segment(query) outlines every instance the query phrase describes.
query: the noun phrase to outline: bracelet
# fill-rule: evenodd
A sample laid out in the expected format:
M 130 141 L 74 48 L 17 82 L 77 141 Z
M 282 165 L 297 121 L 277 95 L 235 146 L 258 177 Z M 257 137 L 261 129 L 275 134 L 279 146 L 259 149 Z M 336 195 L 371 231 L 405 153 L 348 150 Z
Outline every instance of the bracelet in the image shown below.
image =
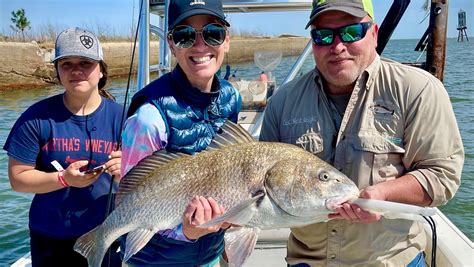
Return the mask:
M 65 181 L 64 176 L 64 171 L 62 170 L 58 172 L 58 180 L 60 184 L 64 187 L 69 187 L 69 184 Z

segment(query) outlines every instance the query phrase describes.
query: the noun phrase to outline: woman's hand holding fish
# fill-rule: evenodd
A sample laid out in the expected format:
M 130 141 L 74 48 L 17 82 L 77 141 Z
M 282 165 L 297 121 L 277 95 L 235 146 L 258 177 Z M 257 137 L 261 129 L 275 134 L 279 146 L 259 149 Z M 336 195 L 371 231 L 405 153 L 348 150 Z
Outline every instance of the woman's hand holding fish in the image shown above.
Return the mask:
M 114 151 L 109 155 L 109 159 L 104 165 L 105 172 L 110 173 L 108 174 L 115 176 L 116 181 L 119 181 L 121 177 L 121 160 L 122 152 L 120 151 Z
M 352 204 L 347 202 L 342 204 L 335 209 L 335 213 L 329 214 L 329 218 L 334 219 L 344 219 L 349 221 L 352 223 L 360 223 L 365 224 L 375 222 L 381 220 L 381 215 L 379 214 L 372 213 L 361 208 L 356 204 Z M 369 186 L 361 191 L 359 196 L 360 198 L 371 199 L 385 200 L 384 193 L 378 190 L 373 186 Z
M 186 237 L 190 240 L 195 240 L 207 234 L 219 231 L 222 228 L 228 228 L 230 225 L 226 223 L 219 224 L 206 228 L 202 228 L 196 227 L 215 218 L 223 214 L 225 211 L 223 207 L 218 205 L 218 203 L 211 197 L 207 198 L 200 196 L 195 196 L 192 200 L 187 206 L 183 215 L 183 232 Z

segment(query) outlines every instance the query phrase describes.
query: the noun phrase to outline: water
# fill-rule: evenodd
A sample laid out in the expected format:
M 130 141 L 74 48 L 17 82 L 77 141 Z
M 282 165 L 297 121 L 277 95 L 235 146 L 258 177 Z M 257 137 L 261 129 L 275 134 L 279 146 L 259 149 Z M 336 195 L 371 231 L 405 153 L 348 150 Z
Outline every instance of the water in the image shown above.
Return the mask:
M 445 80 L 445 85 L 450 95 L 464 142 L 466 157 L 463 173 L 461 186 L 455 197 L 445 206 L 440 208 L 470 239 L 474 241 L 474 198 L 472 192 L 474 192 L 474 117 L 470 113 L 474 108 L 474 42 L 457 43 L 455 39 L 450 39 L 447 44 L 448 50 L 446 59 Z M 5 152 L 1 149 L 0 154 L 0 266 L 9 265 L 29 250 L 28 226 L 28 209 L 33 194 L 17 193 L 12 191 L 8 182 L 7 167 L 8 158 Z M 20 90 L 14 90 L 0 93 L 0 143 L 2 147 L 11 128 L 21 112 L 34 103 L 49 96 L 62 92 L 63 88 L 56 86 L 26 91 Z M 410 52 L 416 44 L 418 40 L 394 40 L 389 43 L 383 56 L 404 62 L 414 61 L 418 58 L 419 52 Z M 232 72 L 236 70 L 236 76 L 245 79 L 256 79 L 261 71 L 252 63 L 234 65 Z M 283 58 L 279 66 L 273 72 L 279 85 L 283 81 L 284 77 L 293 64 L 296 58 Z M 110 85 L 110 91 L 116 96 L 119 103 L 123 103 L 126 80 L 114 80 Z M 303 73 L 310 69 L 314 64 L 311 57 L 309 61 L 303 68 Z

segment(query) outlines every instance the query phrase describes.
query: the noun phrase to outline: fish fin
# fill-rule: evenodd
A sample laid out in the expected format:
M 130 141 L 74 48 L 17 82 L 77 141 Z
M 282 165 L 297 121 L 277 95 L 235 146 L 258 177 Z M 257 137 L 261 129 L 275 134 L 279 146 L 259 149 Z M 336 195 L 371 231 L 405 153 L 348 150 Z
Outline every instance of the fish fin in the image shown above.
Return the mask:
M 221 223 L 227 222 L 239 225 L 245 225 L 249 221 L 250 221 L 256 211 L 255 205 L 261 198 L 265 196 L 265 193 L 261 192 L 253 197 L 238 204 L 230 209 L 222 215 L 215 218 L 205 223 L 196 227 L 205 228 Z
M 260 230 L 259 228 L 241 227 L 232 228 L 226 232 L 225 237 L 225 251 L 228 258 L 229 263 L 229 267 L 238 266 L 242 266 L 248 258 L 252 252 L 254 248 L 257 241 Z
M 126 243 L 124 255 L 124 262 L 128 261 L 130 258 L 144 247 L 154 235 L 156 231 L 149 229 L 140 228 L 133 231 L 129 232 L 126 238 Z
M 108 246 L 105 242 L 97 242 L 97 240 L 102 240 L 103 233 L 103 229 L 101 226 L 97 226 L 97 227 L 80 237 L 76 242 L 73 248 L 74 250 L 84 256 L 87 260 L 89 266 L 96 267 L 101 266 L 102 261 L 107 250 Z
M 256 141 L 254 139 L 243 127 L 228 120 L 227 120 L 224 125 L 220 128 L 219 132 L 213 139 L 207 149 L 207 150 L 211 150 L 218 149 L 228 146 L 236 144 L 243 144 Z
M 127 195 L 128 193 L 133 192 L 143 183 L 144 178 L 152 175 L 159 171 L 159 167 L 167 164 L 174 160 L 185 157 L 191 156 L 183 153 L 176 153 L 167 151 L 163 149 L 155 152 L 151 155 L 144 158 L 134 167 L 121 179 L 120 184 L 115 200 L 115 206 L 117 207 L 122 201 L 123 197 Z

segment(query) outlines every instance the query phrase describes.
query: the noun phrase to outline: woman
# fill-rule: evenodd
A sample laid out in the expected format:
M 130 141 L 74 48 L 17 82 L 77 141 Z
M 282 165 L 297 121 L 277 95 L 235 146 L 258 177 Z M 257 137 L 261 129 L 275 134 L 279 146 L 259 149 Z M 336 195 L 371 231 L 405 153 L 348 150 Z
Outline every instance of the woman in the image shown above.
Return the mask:
M 171 50 L 178 64 L 173 71 L 159 78 L 138 92 L 133 98 L 129 112 L 129 117 L 125 124 L 123 139 L 122 173 L 126 173 L 142 159 L 155 151 L 163 149 L 191 154 L 206 149 L 217 132 L 228 118 L 236 123 L 241 102 L 240 93 L 226 81 L 219 79 L 216 74 L 222 64 L 225 54 L 229 49 L 228 23 L 225 19 L 220 0 L 205 1 L 205 3 L 193 1 L 174 0 L 170 2 L 168 17 L 168 40 Z M 224 229 L 229 225 L 220 225 L 204 229 L 195 227 L 225 212 L 214 199 L 197 196 L 190 201 L 183 214 L 183 222 L 175 228 L 161 231 L 150 240 L 147 245 L 130 259 L 125 259 L 130 266 L 182 266 L 211 265 L 216 262 L 223 251 L 223 241 Z M 121 251 L 125 251 L 125 238 L 122 238 Z
M 59 81 L 64 87 L 64 93 L 50 97 L 36 103 L 25 111 L 16 122 L 8 137 L 4 147 L 9 156 L 8 168 L 10 182 L 14 191 L 35 193 L 30 209 L 29 218 L 31 257 L 33 266 L 87 266 L 87 261 L 72 249 L 77 238 L 101 223 L 104 219 L 109 189 L 112 175 L 117 181 L 120 177 L 121 153 L 118 149 L 120 134 L 122 106 L 101 96 L 109 94 L 104 89 L 107 79 L 107 66 L 103 60 L 102 49 L 98 40 L 90 31 L 71 27 L 58 35 L 55 46 L 56 56 L 53 61 Z

